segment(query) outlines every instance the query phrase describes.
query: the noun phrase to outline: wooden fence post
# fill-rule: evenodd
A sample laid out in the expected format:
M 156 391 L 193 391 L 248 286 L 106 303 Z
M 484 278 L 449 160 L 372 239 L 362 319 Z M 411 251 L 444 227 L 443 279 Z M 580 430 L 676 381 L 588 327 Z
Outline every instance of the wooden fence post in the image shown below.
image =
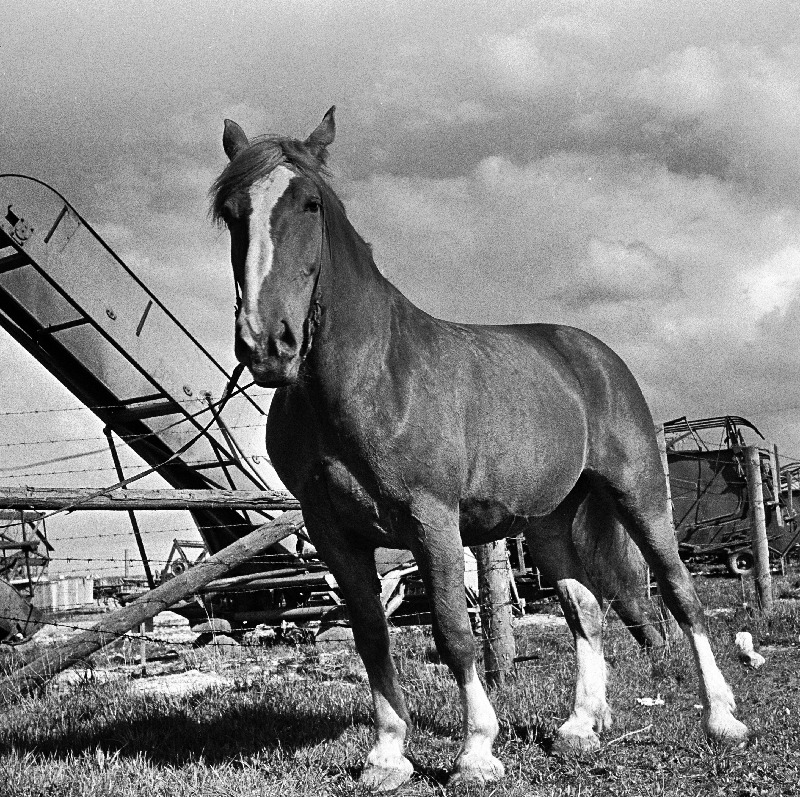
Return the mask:
M 754 572 L 756 591 L 759 608 L 765 615 L 771 615 L 773 608 L 772 583 L 769 561 L 769 551 L 767 537 L 762 478 L 759 449 L 754 446 L 747 446 L 745 450 L 745 463 L 747 487 L 750 507 L 749 515 L 751 526 L 751 540 L 755 563 Z
M 503 686 L 506 677 L 511 671 L 515 655 L 515 644 L 513 635 L 510 581 L 511 576 L 505 538 L 498 541 L 474 547 L 478 570 L 480 611 L 483 639 L 485 675 L 488 687 Z

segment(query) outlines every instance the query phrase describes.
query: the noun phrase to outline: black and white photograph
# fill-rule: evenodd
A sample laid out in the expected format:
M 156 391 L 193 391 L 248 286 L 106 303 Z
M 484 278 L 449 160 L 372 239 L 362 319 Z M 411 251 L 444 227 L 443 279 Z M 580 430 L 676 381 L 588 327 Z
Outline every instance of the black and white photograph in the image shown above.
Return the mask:
M 0 797 L 162 797 L 404 795 L 751 797 L 800 794 L 800 31 L 800 7 L 791 2 L 388 0 L 231 0 L 224 4 L 191 0 L 31 0 L 2 8 L 0 49 Z

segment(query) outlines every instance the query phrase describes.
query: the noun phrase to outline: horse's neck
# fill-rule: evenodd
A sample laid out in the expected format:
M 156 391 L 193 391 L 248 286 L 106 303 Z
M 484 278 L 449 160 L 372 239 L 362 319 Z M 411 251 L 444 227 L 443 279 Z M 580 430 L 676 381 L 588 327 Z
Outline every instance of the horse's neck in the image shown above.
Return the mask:
M 381 370 L 391 358 L 389 351 L 404 346 L 404 333 L 410 316 L 425 315 L 398 291 L 376 268 L 368 245 L 364 244 L 346 220 L 331 240 L 330 260 L 322 265 L 328 273 L 320 276 L 321 325 L 315 338 L 309 364 L 312 370 L 311 379 L 304 380 L 308 388 L 317 392 L 316 398 L 325 402 L 329 409 L 351 404 L 352 391 L 357 390 L 362 400 L 368 400 L 368 393 L 377 383 Z M 401 316 L 406 323 L 398 323 Z

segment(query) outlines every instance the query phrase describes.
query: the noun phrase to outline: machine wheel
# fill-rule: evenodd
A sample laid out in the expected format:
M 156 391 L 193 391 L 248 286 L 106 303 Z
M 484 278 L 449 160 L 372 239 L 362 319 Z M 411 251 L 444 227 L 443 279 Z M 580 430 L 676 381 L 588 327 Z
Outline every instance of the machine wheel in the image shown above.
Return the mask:
M 741 576 L 746 576 L 751 574 L 754 568 L 754 554 L 748 549 L 744 549 L 729 554 L 726 563 L 729 571 L 732 575 Z

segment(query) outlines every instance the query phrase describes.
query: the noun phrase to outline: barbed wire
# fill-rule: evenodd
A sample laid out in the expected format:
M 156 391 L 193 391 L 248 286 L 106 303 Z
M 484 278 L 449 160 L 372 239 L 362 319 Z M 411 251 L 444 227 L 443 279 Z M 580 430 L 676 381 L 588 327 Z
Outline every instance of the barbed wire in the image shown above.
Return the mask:
M 91 468 L 69 469 L 42 471 L 35 471 L 19 473 L 11 473 L 7 475 L 0 475 L 0 479 L 4 480 L 24 478 L 36 476 L 54 476 L 84 473 L 112 472 L 116 473 L 115 469 L 113 465 L 109 465 Z M 180 462 L 188 467 L 204 464 L 203 460 L 192 462 L 191 460 L 181 459 Z M 266 456 L 260 454 L 266 462 Z M 148 467 L 147 471 L 152 470 Z
M 86 437 L 69 437 L 33 440 L 29 439 L 12 442 L 0 443 L 0 448 L 9 448 L 33 445 L 44 445 L 60 443 L 72 443 L 97 441 L 98 443 L 105 442 L 105 437 L 99 434 Z M 137 441 L 157 436 L 162 433 L 169 430 L 171 425 L 164 428 L 145 433 L 133 434 L 122 434 L 115 432 L 117 438 L 127 444 L 133 441 Z M 256 423 L 238 424 L 226 424 L 229 429 L 259 428 L 266 425 L 266 418 Z M 107 452 L 109 446 L 90 452 L 84 452 L 87 454 Z
M 83 626 L 52 619 L 39 621 L 39 625 L 65 629 L 81 633 L 95 634 L 102 638 L 114 637 L 103 648 L 120 641 L 148 642 L 171 647 L 182 647 L 198 649 L 196 640 L 175 640 L 133 630 L 119 634 L 111 634 L 108 629 L 87 628 Z M 432 615 L 432 608 L 427 604 L 417 609 L 401 612 L 395 611 L 387 619 L 389 626 L 399 627 L 395 621 L 417 619 Z M 661 617 L 654 617 L 646 622 L 624 625 L 629 629 L 649 627 L 668 627 L 670 621 Z M 517 601 L 511 601 L 484 603 L 479 602 L 472 606 L 475 611 L 497 609 L 508 606 L 517 607 Z M 253 648 L 262 650 L 267 646 L 260 642 L 253 642 L 242 639 L 238 644 L 239 648 Z M 341 640 L 328 640 L 314 637 L 308 641 L 316 645 L 328 643 L 341 644 Z M 322 615 L 328 610 L 336 610 L 338 606 L 320 604 L 319 608 Z M 234 633 L 238 636 L 256 630 L 256 625 L 246 630 L 239 629 Z M 0 619 L 12 622 L 20 622 L 18 617 L 0 615 Z M 276 621 L 260 624 L 270 627 L 281 627 Z M 196 633 L 199 638 L 203 633 L 193 632 L 187 625 L 186 632 Z M 607 610 L 604 614 L 604 623 L 608 622 L 609 614 Z M 543 602 L 552 600 L 549 596 L 539 599 Z M 429 625 L 429 622 L 419 622 L 415 624 Z M 149 618 L 139 625 L 153 619 Z M 341 618 L 336 621 L 341 624 Z M 163 611 L 170 611 L 169 607 Z
M 0 411 L 0 417 L 59 413 L 64 412 L 76 412 L 113 409 L 120 409 L 120 403 L 113 404 L 83 404 L 79 406 L 73 406 L 5 411 Z M 267 388 L 260 388 L 251 382 L 240 390 L 248 395 L 263 396 L 272 395 L 275 389 Z M 188 405 L 196 403 L 197 399 L 171 399 L 172 403 L 180 405 Z

